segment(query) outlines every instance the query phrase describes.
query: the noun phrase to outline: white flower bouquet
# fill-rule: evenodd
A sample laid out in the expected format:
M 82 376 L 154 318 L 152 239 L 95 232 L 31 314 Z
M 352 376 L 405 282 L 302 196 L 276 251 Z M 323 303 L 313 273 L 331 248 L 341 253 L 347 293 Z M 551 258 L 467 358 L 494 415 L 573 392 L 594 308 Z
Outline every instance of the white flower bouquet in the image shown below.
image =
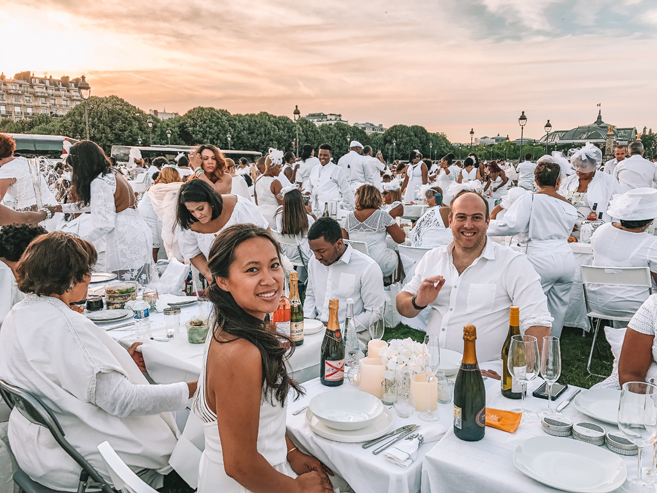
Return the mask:
M 387 380 L 394 380 L 396 372 L 400 368 L 405 367 L 416 372 L 421 372 L 427 363 L 427 353 L 425 344 L 414 341 L 410 338 L 404 339 L 395 339 L 388 342 L 388 346 L 381 349 L 379 355 L 385 367 L 384 376 Z

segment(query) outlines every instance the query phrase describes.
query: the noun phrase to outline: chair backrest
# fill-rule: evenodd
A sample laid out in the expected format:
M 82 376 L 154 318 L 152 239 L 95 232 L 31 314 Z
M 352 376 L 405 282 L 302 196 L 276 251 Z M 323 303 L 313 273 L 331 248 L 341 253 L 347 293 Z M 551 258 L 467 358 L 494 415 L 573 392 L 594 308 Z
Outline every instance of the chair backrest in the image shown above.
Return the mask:
M 649 294 L 652 294 L 652 279 L 650 271 L 648 267 L 614 267 L 594 266 L 580 265 L 581 271 L 585 304 L 587 313 L 598 312 L 602 314 L 606 313 L 605 308 L 610 309 L 614 308 L 607 306 L 601 307 L 591 307 L 587 290 L 587 285 L 592 284 L 602 284 L 606 286 L 634 286 L 647 288 Z
M 154 489 L 137 476 L 118 455 L 106 440 L 97 447 L 107 466 L 107 471 L 111 478 L 113 483 L 118 490 L 131 493 L 157 493 L 157 490 Z
M 426 247 L 413 247 L 405 245 L 398 245 L 398 250 L 406 276 L 406 280 L 408 280 L 414 275 L 416 266 L 425 254 L 433 248 Z
M 368 248 L 366 243 L 362 241 L 346 240 L 344 240 L 344 242 L 352 246 L 352 248 L 364 254 L 369 256 Z
M 117 493 L 76 449 L 66 440 L 64 431 L 52 411 L 44 404 L 42 400 L 33 394 L 25 390 L 0 380 L 0 394 L 10 408 L 15 408 L 29 421 L 34 424 L 47 428 L 57 442 L 64 450 L 89 476 L 106 493 Z

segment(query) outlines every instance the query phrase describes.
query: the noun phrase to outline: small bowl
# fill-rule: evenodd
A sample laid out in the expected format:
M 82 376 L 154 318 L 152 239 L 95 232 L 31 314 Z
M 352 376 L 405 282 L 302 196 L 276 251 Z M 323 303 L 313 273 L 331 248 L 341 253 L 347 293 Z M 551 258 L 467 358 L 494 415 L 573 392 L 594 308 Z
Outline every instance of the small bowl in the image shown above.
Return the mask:
M 315 396 L 311 401 L 309 405 L 311 412 L 327 426 L 341 431 L 352 431 L 364 428 L 371 424 L 383 411 L 384 407 L 379 399 L 368 393 L 352 390 L 337 390 L 323 393 Z

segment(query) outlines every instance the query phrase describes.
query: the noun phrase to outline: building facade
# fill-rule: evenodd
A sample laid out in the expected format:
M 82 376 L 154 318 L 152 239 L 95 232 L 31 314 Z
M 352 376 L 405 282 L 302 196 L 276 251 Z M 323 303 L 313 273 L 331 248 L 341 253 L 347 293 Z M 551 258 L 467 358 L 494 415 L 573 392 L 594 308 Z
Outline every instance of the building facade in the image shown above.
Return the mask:
M 364 130 L 367 135 L 376 134 L 383 134 L 386 130 L 382 124 L 377 125 L 367 122 L 365 123 L 354 123 L 354 127 Z
M 317 126 L 326 125 L 332 125 L 336 123 L 343 123 L 348 125 L 348 121 L 342 120 L 341 114 L 312 113 L 305 116 L 304 118 L 312 122 Z
M 0 75 L 0 119 L 8 118 L 15 121 L 34 118 L 40 115 L 47 115 L 53 117 L 61 117 L 67 114 L 69 110 L 82 102 L 83 98 L 78 86 L 82 78 L 72 79 L 66 75 L 56 80 L 52 76 L 46 77 L 37 77 L 29 71 L 15 74 L 14 78 L 5 77 L 4 73 Z
M 163 121 L 166 120 L 179 116 L 179 114 L 174 112 L 166 112 L 166 110 L 161 111 L 149 109 L 149 114 L 158 118 Z

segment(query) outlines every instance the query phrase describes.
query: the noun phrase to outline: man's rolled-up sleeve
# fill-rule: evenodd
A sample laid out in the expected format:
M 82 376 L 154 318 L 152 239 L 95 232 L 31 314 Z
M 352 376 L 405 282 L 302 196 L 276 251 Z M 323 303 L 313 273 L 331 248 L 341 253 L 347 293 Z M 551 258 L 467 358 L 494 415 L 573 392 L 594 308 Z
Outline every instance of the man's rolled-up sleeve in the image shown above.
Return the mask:
M 547 300 L 542 288 L 539 276 L 525 255 L 521 255 L 516 257 L 509 263 L 504 272 L 504 284 L 514 306 L 518 306 L 520 310 L 520 329 L 523 334 L 529 328 L 533 326 L 539 326 L 551 328 L 553 319 L 548 311 Z

